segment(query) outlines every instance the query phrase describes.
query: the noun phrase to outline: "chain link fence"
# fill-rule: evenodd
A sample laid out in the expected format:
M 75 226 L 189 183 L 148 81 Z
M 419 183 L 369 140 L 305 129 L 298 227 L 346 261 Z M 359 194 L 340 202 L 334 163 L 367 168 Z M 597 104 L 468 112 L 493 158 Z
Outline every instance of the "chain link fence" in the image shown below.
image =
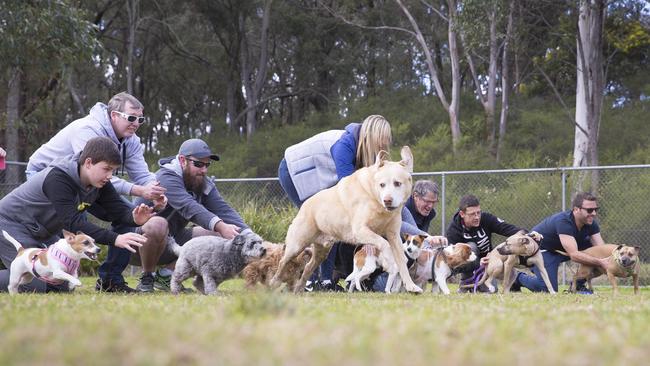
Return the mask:
M 440 201 L 437 208 L 437 214 L 430 227 L 430 234 L 443 235 L 457 209 L 460 198 L 467 194 L 473 194 L 480 199 L 482 210 L 490 212 L 510 223 L 530 229 L 544 218 L 557 212 L 570 209 L 573 195 L 579 191 L 591 191 L 597 195 L 601 209 L 597 218 L 601 227 L 602 235 L 606 242 L 619 243 L 642 246 L 642 258 L 647 261 L 650 257 L 650 247 L 644 242 L 650 231 L 650 211 L 644 207 L 650 184 L 650 165 L 631 165 L 627 166 L 610 166 L 579 168 L 566 167 L 560 168 L 469 171 L 414 173 L 414 180 L 429 179 L 440 185 Z M 255 202 L 280 207 L 291 205 L 276 178 L 214 179 L 222 195 L 233 202 Z M 494 241 L 498 243 L 502 238 L 497 235 Z

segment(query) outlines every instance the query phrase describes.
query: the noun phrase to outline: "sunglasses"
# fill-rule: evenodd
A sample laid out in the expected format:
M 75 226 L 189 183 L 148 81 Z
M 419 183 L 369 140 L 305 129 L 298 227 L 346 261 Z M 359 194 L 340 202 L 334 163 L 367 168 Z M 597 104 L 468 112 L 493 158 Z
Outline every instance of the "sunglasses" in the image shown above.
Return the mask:
M 112 111 L 118 114 L 124 118 L 129 122 L 131 123 L 135 123 L 136 121 L 140 124 L 144 123 L 145 117 L 143 116 L 128 115 L 128 114 L 118 111 Z
M 194 166 L 195 167 L 200 169 L 201 168 L 206 167 L 206 168 L 210 166 L 212 164 L 209 162 L 204 162 L 187 158 L 186 159 L 186 160 L 191 161 Z
M 592 208 L 588 208 L 580 207 L 580 208 L 585 210 L 588 214 L 591 214 L 595 212 L 597 213 L 599 209 L 599 207 Z

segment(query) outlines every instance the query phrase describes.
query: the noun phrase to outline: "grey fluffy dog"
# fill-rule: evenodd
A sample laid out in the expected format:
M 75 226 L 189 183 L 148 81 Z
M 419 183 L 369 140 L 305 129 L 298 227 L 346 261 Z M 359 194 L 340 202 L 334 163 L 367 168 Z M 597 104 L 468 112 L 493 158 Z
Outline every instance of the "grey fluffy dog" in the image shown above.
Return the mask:
M 203 236 L 194 238 L 186 242 L 182 247 L 174 242 L 169 242 L 174 252 L 179 256 L 171 280 L 171 293 L 178 294 L 181 290 L 183 281 L 192 276 L 196 276 L 193 282 L 195 288 L 202 293 L 208 295 L 217 294 L 217 287 L 223 282 L 234 277 L 252 260 L 264 256 L 266 250 L 262 244 L 262 239 L 255 233 L 248 231 L 247 233 L 238 235 L 231 240 L 216 236 Z

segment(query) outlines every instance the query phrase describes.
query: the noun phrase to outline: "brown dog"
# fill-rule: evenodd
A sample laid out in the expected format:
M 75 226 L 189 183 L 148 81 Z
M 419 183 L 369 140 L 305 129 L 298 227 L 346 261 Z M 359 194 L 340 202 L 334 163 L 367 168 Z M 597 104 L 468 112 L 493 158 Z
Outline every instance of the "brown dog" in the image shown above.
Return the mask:
M 628 277 L 633 276 L 634 294 L 638 294 L 639 260 L 640 247 L 636 247 L 625 245 L 606 244 L 589 247 L 582 252 L 598 258 L 608 258 L 608 265 L 606 271 L 599 267 L 593 267 L 581 263 L 574 276 L 570 291 L 575 293 L 577 280 L 586 279 L 588 288 L 592 291 L 591 279 L 606 273 L 609 281 L 612 285 L 614 294 L 618 293 L 616 277 Z
M 255 285 L 260 284 L 269 287 L 271 279 L 277 271 L 280 260 L 284 253 L 285 246 L 267 242 L 262 243 L 267 250 L 265 256 L 248 264 L 243 270 L 241 275 L 245 281 L 246 288 L 252 289 Z M 286 281 L 288 285 L 293 287 L 298 278 L 300 277 L 305 266 L 311 257 L 312 251 L 310 247 L 306 247 L 304 251 L 288 263 L 282 276 L 282 281 Z
M 556 293 L 551 284 L 547 272 L 545 268 L 542 254 L 539 250 L 539 246 L 538 242 L 542 240 L 542 235 L 536 232 L 532 232 L 527 235 L 524 231 L 520 231 L 507 238 L 505 242 L 498 245 L 488 254 L 488 264 L 484 273 L 477 286 L 479 286 L 485 283 L 491 293 L 497 291 L 492 283 L 494 279 L 503 279 L 503 293 L 508 293 L 515 279 L 514 272 L 514 267 L 532 267 L 534 264 L 539 270 L 541 276 L 549 292 L 552 294 Z M 474 285 L 467 285 L 463 287 L 474 287 Z

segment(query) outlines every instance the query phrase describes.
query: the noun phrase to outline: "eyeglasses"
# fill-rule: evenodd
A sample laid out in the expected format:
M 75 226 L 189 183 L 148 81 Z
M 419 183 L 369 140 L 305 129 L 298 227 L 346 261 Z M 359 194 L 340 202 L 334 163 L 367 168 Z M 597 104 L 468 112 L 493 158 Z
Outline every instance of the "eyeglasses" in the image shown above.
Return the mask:
M 204 162 L 187 158 L 185 159 L 193 163 L 194 167 L 199 168 L 208 167 L 212 164 L 209 162 Z
M 129 122 L 131 123 L 135 123 L 136 121 L 140 124 L 144 123 L 145 117 L 143 116 L 128 115 L 128 114 L 118 111 L 112 111 L 120 115 L 124 118 Z
M 597 213 L 599 209 L 599 207 L 591 208 L 578 207 L 581 209 L 583 209 L 589 214 L 591 214 L 595 212 Z
M 428 200 L 423 197 L 419 196 L 416 193 L 416 197 L 425 203 L 425 204 L 430 205 L 434 205 L 440 201 L 437 199 L 432 200 Z

